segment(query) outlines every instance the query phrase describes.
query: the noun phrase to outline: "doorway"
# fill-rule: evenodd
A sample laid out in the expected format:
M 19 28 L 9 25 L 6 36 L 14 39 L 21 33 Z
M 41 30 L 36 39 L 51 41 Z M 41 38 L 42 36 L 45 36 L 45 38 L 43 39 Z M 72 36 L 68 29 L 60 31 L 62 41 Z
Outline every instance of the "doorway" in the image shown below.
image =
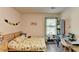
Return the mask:
M 57 18 L 50 17 L 46 17 L 45 22 L 45 36 L 47 41 L 52 41 L 56 39 L 56 37 L 55 37 L 57 34 Z

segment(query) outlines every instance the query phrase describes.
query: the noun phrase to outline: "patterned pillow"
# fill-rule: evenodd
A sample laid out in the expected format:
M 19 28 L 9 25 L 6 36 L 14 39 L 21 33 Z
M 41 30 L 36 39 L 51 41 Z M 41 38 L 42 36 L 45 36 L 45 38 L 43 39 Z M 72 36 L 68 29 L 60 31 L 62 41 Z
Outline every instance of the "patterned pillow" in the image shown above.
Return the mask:
M 21 35 L 21 32 L 15 32 L 14 35 L 15 38 Z
M 8 44 L 8 47 L 15 48 L 17 48 L 15 47 L 19 44 L 14 40 L 11 40 Z
M 9 41 L 13 39 L 14 39 L 14 34 L 5 34 L 7 35 L 3 35 L 3 40 L 5 40 Z

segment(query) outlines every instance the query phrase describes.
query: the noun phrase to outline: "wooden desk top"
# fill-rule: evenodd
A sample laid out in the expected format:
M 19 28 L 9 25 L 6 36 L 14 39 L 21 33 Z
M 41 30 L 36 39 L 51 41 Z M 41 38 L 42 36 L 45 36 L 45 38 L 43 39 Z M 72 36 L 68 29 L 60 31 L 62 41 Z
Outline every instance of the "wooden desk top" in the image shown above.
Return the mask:
M 72 48 L 75 52 L 79 52 L 79 46 L 73 46 L 75 45 L 71 46 L 71 50 Z

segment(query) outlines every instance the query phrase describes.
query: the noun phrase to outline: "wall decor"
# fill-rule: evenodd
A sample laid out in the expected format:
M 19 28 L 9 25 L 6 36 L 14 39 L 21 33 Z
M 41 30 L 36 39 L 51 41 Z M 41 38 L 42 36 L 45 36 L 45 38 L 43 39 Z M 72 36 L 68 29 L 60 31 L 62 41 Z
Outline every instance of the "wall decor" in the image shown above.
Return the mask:
M 31 25 L 37 25 L 37 23 L 35 22 L 31 22 Z
M 11 25 L 15 26 L 19 24 L 21 22 L 13 23 L 10 22 L 6 19 L 5 18 L 5 22 Z

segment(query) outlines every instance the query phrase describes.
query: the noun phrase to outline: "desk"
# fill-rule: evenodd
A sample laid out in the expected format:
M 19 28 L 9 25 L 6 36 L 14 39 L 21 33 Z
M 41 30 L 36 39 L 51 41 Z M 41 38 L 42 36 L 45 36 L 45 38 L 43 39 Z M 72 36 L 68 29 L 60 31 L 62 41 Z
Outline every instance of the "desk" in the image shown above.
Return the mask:
M 62 39 L 61 42 L 64 47 L 64 51 L 70 52 L 75 51 L 75 52 L 79 52 L 79 46 L 77 46 L 72 44 L 67 40 Z

